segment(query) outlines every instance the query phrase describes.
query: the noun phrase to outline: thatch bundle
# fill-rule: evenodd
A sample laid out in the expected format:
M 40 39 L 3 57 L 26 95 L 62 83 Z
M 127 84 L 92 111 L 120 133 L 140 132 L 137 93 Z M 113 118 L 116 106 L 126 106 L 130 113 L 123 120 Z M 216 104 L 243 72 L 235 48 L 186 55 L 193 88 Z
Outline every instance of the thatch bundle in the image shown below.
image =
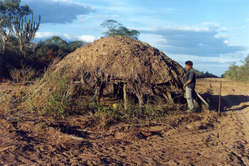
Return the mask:
M 182 81 L 182 77 L 184 73 L 184 69 L 176 62 L 172 60 L 163 53 L 157 49 L 156 49 L 145 43 L 121 36 L 116 36 L 114 37 L 102 38 L 75 51 L 67 56 L 55 66 L 53 70 L 45 75 L 55 75 L 59 77 L 66 76 L 70 78 L 72 83 L 80 83 L 82 88 L 90 95 L 100 97 L 110 96 L 119 93 L 125 101 L 126 106 L 128 96 L 134 96 L 142 107 L 145 101 L 149 102 L 156 98 L 157 99 L 161 99 L 165 102 L 170 102 L 174 101 L 174 97 L 182 93 L 183 88 Z M 51 81 L 51 76 L 43 79 L 38 90 L 45 91 L 49 91 L 51 87 L 48 86 Z

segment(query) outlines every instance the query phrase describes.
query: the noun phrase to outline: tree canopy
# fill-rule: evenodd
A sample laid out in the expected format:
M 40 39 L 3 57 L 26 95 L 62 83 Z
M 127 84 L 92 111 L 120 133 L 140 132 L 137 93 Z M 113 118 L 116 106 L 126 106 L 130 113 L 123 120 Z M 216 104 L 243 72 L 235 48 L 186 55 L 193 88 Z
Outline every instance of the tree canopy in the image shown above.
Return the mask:
M 106 37 L 110 36 L 114 36 L 119 35 L 129 37 L 137 40 L 140 34 L 140 32 L 136 30 L 130 29 L 124 26 L 115 20 L 108 20 L 104 21 L 101 25 L 102 27 L 107 28 L 107 31 L 103 33 Z
M 241 81 L 249 81 L 249 54 L 243 62 L 242 63 L 244 64 L 240 65 L 233 64 L 229 67 L 228 71 L 225 72 L 224 77 L 232 80 Z
M 44 41 L 40 41 L 37 45 L 34 55 L 34 56 L 39 57 L 43 57 L 43 56 L 52 58 L 59 57 L 63 57 L 72 52 L 78 48 L 84 45 L 85 43 L 81 41 L 75 41 L 69 42 L 62 39 L 62 38 L 58 36 L 54 36 Z

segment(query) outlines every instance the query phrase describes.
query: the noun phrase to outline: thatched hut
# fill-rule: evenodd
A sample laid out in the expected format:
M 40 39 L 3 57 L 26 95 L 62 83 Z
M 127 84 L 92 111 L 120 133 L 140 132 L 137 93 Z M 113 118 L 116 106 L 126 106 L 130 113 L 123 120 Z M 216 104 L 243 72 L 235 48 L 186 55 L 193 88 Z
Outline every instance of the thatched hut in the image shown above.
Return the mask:
M 108 96 L 114 96 L 118 94 L 121 95 L 124 100 L 124 106 L 127 107 L 128 98 L 133 96 L 141 107 L 146 102 L 152 102 L 160 99 L 164 102 L 174 102 L 175 96 L 179 96 L 183 90 L 182 77 L 184 73 L 184 69 L 176 62 L 172 60 L 159 50 L 145 43 L 125 37 L 119 36 L 103 38 L 90 44 L 83 46 L 67 56 L 61 61 L 55 65 L 53 70 L 46 74 L 46 75 L 69 76 L 73 84 L 81 84 L 83 89 L 90 95 L 100 98 Z M 51 79 L 44 79 L 40 89 L 49 89 L 46 85 Z

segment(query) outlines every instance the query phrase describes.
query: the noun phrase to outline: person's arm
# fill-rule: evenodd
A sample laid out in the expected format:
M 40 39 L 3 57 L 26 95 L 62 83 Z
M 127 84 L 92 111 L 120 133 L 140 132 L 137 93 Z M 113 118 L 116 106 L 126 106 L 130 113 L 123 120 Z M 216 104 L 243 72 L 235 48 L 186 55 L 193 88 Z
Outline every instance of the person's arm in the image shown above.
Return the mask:
M 189 80 L 184 84 L 184 88 L 186 88 L 192 81 L 193 80 Z
M 194 73 L 192 71 L 189 75 L 189 77 L 188 81 L 184 84 L 184 88 L 186 88 L 192 81 L 194 77 Z

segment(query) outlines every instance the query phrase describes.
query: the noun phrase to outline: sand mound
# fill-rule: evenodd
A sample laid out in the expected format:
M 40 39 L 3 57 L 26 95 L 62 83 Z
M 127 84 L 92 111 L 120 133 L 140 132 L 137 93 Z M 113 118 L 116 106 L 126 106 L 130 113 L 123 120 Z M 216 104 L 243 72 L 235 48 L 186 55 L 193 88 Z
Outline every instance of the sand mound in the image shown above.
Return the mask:
M 74 52 L 65 57 L 62 61 L 55 65 L 53 70 L 45 75 L 68 76 L 72 82 L 80 82 L 84 90 L 89 94 L 94 95 L 94 94 L 100 97 L 115 95 L 124 95 L 136 97 L 139 104 L 143 104 L 145 101 L 149 101 L 151 99 L 160 98 L 167 102 L 174 100 L 174 97 L 182 93 L 182 77 L 184 73 L 184 69 L 176 62 L 172 60 L 163 53 L 157 49 L 156 49 L 145 43 L 128 38 L 119 36 L 103 38 L 78 49 Z M 42 84 L 51 82 L 51 77 L 47 77 L 48 79 L 44 79 Z M 43 85 L 41 89 L 50 89 L 45 85 Z

